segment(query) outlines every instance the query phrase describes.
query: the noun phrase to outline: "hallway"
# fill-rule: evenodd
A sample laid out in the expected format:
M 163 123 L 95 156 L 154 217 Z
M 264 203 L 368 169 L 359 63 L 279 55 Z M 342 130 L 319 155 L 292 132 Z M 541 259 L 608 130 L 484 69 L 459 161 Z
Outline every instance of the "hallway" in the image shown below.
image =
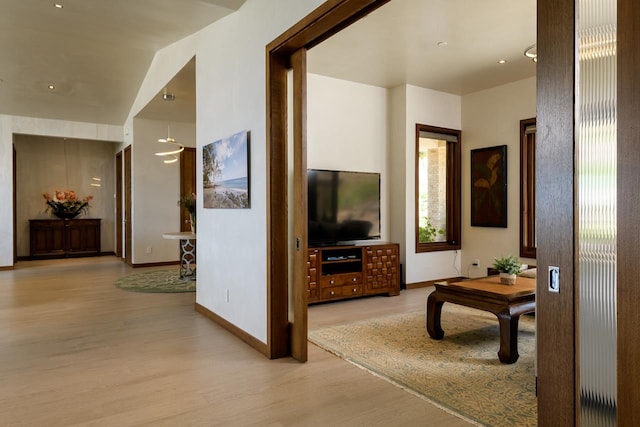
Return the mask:
M 309 344 L 309 362 L 304 365 L 287 358 L 271 361 L 214 323 L 194 311 L 195 294 L 147 294 L 122 291 L 112 285 L 116 279 L 143 269 L 133 269 L 113 256 L 94 258 L 19 262 L 14 270 L 0 271 L 0 426 L 56 426 L 89 425 L 112 426 L 152 425 L 179 426 L 375 426 L 467 426 L 465 422 L 394 386 Z M 399 297 L 376 297 L 363 300 L 313 306 L 309 310 L 310 327 L 342 322 L 424 306 L 424 289 L 402 291 Z

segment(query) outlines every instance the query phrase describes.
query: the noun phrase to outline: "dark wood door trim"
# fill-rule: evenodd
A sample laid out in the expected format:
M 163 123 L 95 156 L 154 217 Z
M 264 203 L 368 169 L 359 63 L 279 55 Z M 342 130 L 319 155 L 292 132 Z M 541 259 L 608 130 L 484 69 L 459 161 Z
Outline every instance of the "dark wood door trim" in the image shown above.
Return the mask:
M 640 3 L 635 0 L 619 0 L 617 13 L 618 25 L 617 56 L 617 100 L 618 104 L 617 141 L 618 176 L 617 183 L 617 299 L 617 396 L 618 402 L 617 425 L 622 426 L 631 426 L 640 425 L 640 389 L 637 384 L 640 379 L 640 337 L 638 333 L 640 329 L 640 312 L 637 305 L 640 300 L 640 287 L 638 283 L 640 268 L 637 261 L 638 243 L 640 239 L 640 230 L 637 226 L 637 216 L 640 209 L 640 200 L 637 196 L 640 174 L 637 169 L 640 164 L 640 129 L 637 124 L 640 113 L 640 81 L 636 73 L 640 68 L 640 53 L 637 48 L 640 41 Z
M 17 163 L 15 146 L 16 145 L 12 144 L 12 166 L 13 188 L 13 266 L 17 261 L 18 257 L 17 250 L 17 194 L 16 188 L 17 184 Z
M 576 59 L 575 50 L 575 0 L 538 0 L 538 17 L 537 110 L 536 185 L 537 259 L 538 274 L 536 294 L 538 390 L 538 426 L 576 425 L 577 392 L 576 383 L 576 296 L 574 274 L 575 240 L 574 231 L 575 194 L 574 189 L 574 115 Z M 547 273 L 549 266 L 558 266 L 560 270 L 560 293 L 548 292 Z
M 184 151 L 180 153 L 180 201 L 184 197 L 196 192 L 196 149 L 192 147 L 185 147 Z M 187 231 L 191 230 L 189 212 L 185 209 L 180 209 L 180 218 L 179 231 Z
M 115 186 L 115 203 L 116 217 L 115 222 L 116 226 L 115 247 L 115 253 L 117 258 L 122 258 L 122 245 L 123 240 L 122 236 L 123 228 L 123 191 L 122 187 L 123 183 L 123 152 L 119 151 L 116 155 L 115 160 L 115 177 L 116 181 Z
M 307 204 L 307 179 L 306 114 L 307 107 L 306 96 L 307 79 L 306 56 L 306 49 L 302 48 L 295 52 L 290 59 L 293 70 L 293 91 L 295 95 L 293 101 L 294 114 L 293 121 L 293 139 L 294 143 L 293 168 L 294 179 L 293 190 L 295 205 L 293 210 L 294 220 L 294 237 L 296 241 L 293 258 L 294 266 L 294 285 L 292 290 L 294 307 L 291 342 L 292 357 L 301 362 L 306 362 L 308 357 L 307 340 L 307 314 L 308 292 L 306 288 L 308 271 L 307 266 L 308 255 Z
M 132 235 L 132 217 L 131 219 L 132 211 L 132 159 L 131 144 L 124 149 L 124 227 L 125 233 L 124 242 L 125 240 L 124 249 L 124 259 L 127 264 L 132 265 L 132 252 L 133 248 Z
M 267 174 L 268 178 L 267 191 L 267 270 L 267 355 L 272 359 L 291 355 L 292 342 L 302 343 L 304 338 L 296 327 L 296 339 L 291 338 L 288 315 L 289 306 L 288 299 L 289 280 L 288 275 L 288 252 L 291 241 L 288 230 L 287 143 L 287 72 L 291 67 L 293 54 L 300 49 L 308 49 L 328 38 L 379 7 L 385 4 L 390 0 L 328 0 L 268 45 L 266 49 L 267 59 L 266 81 L 267 91 Z M 294 87 L 293 99 L 303 100 L 306 96 L 306 85 L 300 84 Z M 295 102 L 293 116 L 301 118 L 306 117 L 306 108 L 303 102 Z M 294 312 L 306 317 L 306 305 L 301 297 L 295 300 Z M 305 286 L 307 280 L 294 284 L 295 288 Z

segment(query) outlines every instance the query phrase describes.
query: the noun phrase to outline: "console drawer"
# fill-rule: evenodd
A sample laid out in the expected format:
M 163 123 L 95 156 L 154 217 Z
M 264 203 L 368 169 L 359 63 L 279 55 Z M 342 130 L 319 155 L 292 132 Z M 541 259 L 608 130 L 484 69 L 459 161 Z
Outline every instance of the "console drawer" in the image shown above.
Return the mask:
M 355 273 L 350 273 L 330 275 L 325 275 L 320 277 L 320 285 L 322 288 L 327 287 L 331 287 L 347 285 L 355 284 L 360 285 L 362 284 L 362 273 L 358 272 L 353 272 Z
M 329 287 L 325 287 L 321 289 L 321 298 L 323 299 L 344 298 L 354 296 L 362 295 L 362 284 L 353 284 L 351 285 L 337 286 Z

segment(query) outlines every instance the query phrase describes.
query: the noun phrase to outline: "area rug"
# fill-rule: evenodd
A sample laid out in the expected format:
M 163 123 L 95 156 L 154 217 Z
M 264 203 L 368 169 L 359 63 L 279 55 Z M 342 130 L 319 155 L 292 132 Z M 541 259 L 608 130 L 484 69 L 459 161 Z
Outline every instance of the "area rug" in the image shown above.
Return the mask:
M 535 322 L 533 317 L 521 316 L 518 340 L 519 360 L 514 364 L 506 365 L 499 362 L 497 354 L 499 347 L 499 330 L 496 317 L 489 313 L 452 304 L 444 304 L 442 314 L 442 327 L 445 332 L 444 339 L 439 341 L 431 339 L 426 331 L 424 310 L 309 331 L 309 340 L 320 347 L 331 352 L 365 370 L 429 401 L 439 407 L 476 425 L 497 426 L 537 426 L 537 405 L 535 393 L 535 375 L 534 366 L 535 340 L 534 336 Z
M 117 280 L 115 286 L 124 290 L 137 292 L 156 293 L 196 292 L 196 282 L 188 278 L 181 279 L 179 276 L 179 270 L 177 269 L 159 270 L 151 271 L 133 274 Z

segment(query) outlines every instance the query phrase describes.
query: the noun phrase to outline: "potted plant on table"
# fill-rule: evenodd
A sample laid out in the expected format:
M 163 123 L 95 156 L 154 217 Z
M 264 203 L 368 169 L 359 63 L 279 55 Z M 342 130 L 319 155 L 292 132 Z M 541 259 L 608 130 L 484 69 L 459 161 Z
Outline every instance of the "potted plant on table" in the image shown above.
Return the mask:
M 496 258 L 494 262 L 494 268 L 500 272 L 500 279 L 501 283 L 509 285 L 515 284 L 516 280 L 516 275 L 520 270 L 520 262 L 518 258 L 513 255 L 504 257 Z
M 196 231 L 196 193 L 192 193 L 184 197 L 177 203 L 189 212 L 190 219 L 191 230 L 194 234 Z

